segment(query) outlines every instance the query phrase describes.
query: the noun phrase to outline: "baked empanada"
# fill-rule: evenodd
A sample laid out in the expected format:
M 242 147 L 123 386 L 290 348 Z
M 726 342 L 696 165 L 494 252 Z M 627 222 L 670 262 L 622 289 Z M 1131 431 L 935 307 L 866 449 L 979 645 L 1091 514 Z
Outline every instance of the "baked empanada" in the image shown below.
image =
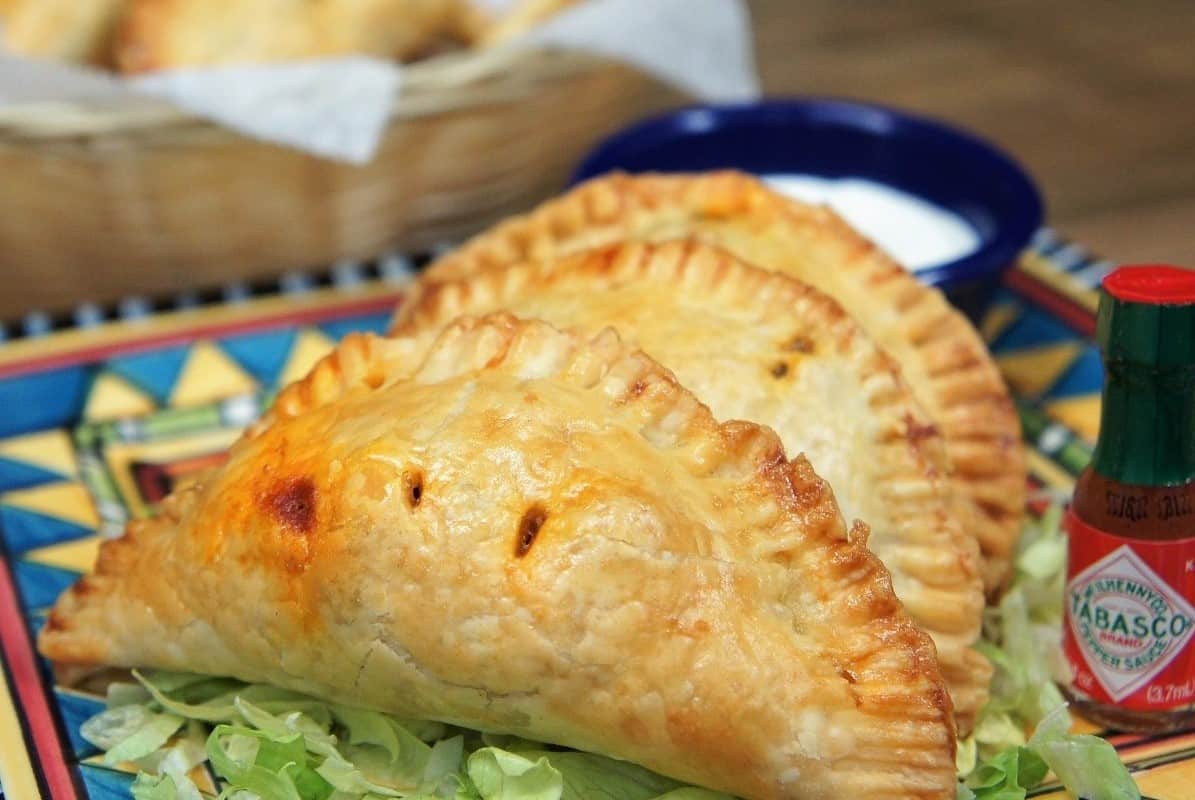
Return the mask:
M 117 36 L 116 60 L 120 70 L 133 73 L 188 66 L 271 62 L 354 54 L 403 59 L 413 58 L 456 30 L 462 11 L 462 0 L 129 0 L 130 6 Z
M 510 7 L 498 13 L 476 12 L 475 21 L 471 26 L 473 33 L 472 39 L 476 44 L 487 45 L 497 44 L 515 38 L 563 10 L 576 4 L 580 0 L 515 0 Z
M 724 247 L 748 262 L 798 277 L 835 298 L 900 363 L 904 378 L 943 434 L 952 464 L 954 481 L 975 512 L 968 527 L 978 536 L 983 555 L 985 585 L 994 593 L 1009 576 L 1010 557 L 1022 525 L 1026 477 L 1017 416 L 1003 381 L 975 329 L 934 289 L 926 287 L 827 209 L 808 205 L 780 196 L 754 178 L 733 171 L 697 175 L 614 175 L 594 180 L 528 214 L 500 224 L 434 264 L 427 275 L 434 280 L 474 274 L 487 268 L 624 240 L 661 240 L 690 237 Z
M 5 19 L 4 36 L 6 47 L 14 53 L 35 57 L 74 62 L 95 62 L 104 60 L 115 27 L 128 0 L 16 0 Z
M 865 547 L 865 528 L 846 529 L 829 490 L 802 458 L 789 462 L 776 435 L 752 423 L 719 423 L 670 373 L 608 331 L 589 341 L 539 323 L 502 316 L 457 322 L 429 347 L 368 336 L 351 336 L 232 450 L 229 462 L 204 484 L 170 498 L 159 518 L 132 524 L 123 537 L 103 545 L 96 570 L 61 597 L 39 639 L 44 655 L 71 664 L 153 665 L 268 682 L 342 702 L 528 736 L 627 759 L 684 780 L 750 798 L 954 798 L 955 784 L 950 703 L 928 638 L 905 616 L 882 565 Z
M 871 527 L 870 546 L 892 572 L 894 589 L 913 619 L 933 637 L 952 697 L 961 733 L 967 733 L 986 698 L 992 668 L 971 646 L 979 638 L 984 601 L 975 541 L 963 531 L 955 515 L 957 499 L 945 476 L 947 462 L 941 438 L 901 380 L 897 368 L 830 298 L 789 277 L 748 266 L 721 250 L 696 243 L 673 242 L 659 245 L 623 244 L 552 261 L 491 271 L 456 282 L 429 285 L 404 309 L 398 335 L 433 337 L 456 317 L 506 309 L 515 314 L 597 331 L 609 325 L 675 373 L 721 419 L 746 419 L 774 428 L 788 453 L 803 453 L 831 487 L 847 521 L 861 519 Z

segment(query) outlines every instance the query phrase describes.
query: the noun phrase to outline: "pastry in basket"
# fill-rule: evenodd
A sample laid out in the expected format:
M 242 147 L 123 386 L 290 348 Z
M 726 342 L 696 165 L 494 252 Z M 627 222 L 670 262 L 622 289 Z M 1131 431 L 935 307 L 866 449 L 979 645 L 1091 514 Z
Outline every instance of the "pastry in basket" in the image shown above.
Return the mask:
M 273 62 L 355 54 L 408 60 L 423 54 L 456 32 L 462 14 L 463 0 L 130 0 L 116 43 L 115 60 L 122 71 L 134 73 L 173 68 L 221 64 Z
M 888 573 L 867 548 L 865 527 L 846 528 L 829 488 L 801 457 L 790 462 L 773 432 L 748 422 L 721 423 L 666 370 L 607 330 L 592 339 L 504 315 L 456 322 L 432 343 L 353 335 L 280 400 L 274 414 L 235 445 L 226 466 L 102 548 L 96 570 L 61 597 L 39 638 L 41 652 L 60 664 L 152 666 L 265 682 L 335 702 L 519 736 L 625 759 L 682 781 L 756 800 L 815 798 L 953 799 L 955 790 L 952 711 L 928 637 L 910 621 L 891 589 Z M 235 772 L 274 736 L 273 766 L 287 781 L 342 780 L 346 772 L 312 717 L 282 716 L 240 701 L 231 713 L 260 721 L 260 736 L 208 744 L 215 767 Z M 560 796 L 514 791 L 533 766 L 513 764 L 505 799 Z M 383 725 L 355 737 L 405 748 Z M 305 747 L 323 762 L 315 779 L 298 770 Z M 597 779 L 581 797 L 608 796 Z
M 433 264 L 428 274 L 431 280 L 465 276 L 528 259 L 584 249 L 618 240 L 662 240 L 687 236 L 723 246 L 751 263 L 798 277 L 835 298 L 896 359 L 910 388 L 942 433 L 952 465 L 952 478 L 972 509 L 968 526 L 978 538 L 982 550 L 985 586 L 995 593 L 1009 578 L 1010 560 L 1022 523 L 1026 479 L 1018 419 L 1006 388 L 977 331 L 938 291 L 922 284 L 826 208 L 808 205 L 779 195 L 754 178 L 740 173 L 721 172 L 696 175 L 614 175 L 594 180 L 524 216 L 506 221 Z
M 794 279 L 746 265 L 724 251 L 696 243 L 671 242 L 658 245 L 616 245 L 544 263 L 521 264 L 453 282 L 429 284 L 400 313 L 399 336 L 432 338 L 461 314 L 475 315 L 500 310 L 599 332 L 608 325 L 670 369 L 722 419 L 746 419 L 774 428 L 789 453 L 802 453 L 831 487 L 847 521 L 863 519 L 871 528 L 870 546 L 892 573 L 894 590 L 912 617 L 934 640 L 963 735 L 986 699 L 991 667 L 972 647 L 979 638 L 984 601 L 975 541 L 963 531 L 955 515 L 957 500 L 945 476 L 946 460 L 941 438 L 900 378 L 897 367 L 832 299 Z
M 470 40 L 477 44 L 488 45 L 497 44 L 517 37 L 564 9 L 578 4 L 581 0 L 516 0 L 505 9 L 496 12 L 480 9 L 475 5 L 470 7 Z
M 41 58 L 81 62 L 103 62 L 109 50 L 111 38 L 127 0 L 14 0 L 5 18 L 4 27 L 5 46 L 13 52 Z

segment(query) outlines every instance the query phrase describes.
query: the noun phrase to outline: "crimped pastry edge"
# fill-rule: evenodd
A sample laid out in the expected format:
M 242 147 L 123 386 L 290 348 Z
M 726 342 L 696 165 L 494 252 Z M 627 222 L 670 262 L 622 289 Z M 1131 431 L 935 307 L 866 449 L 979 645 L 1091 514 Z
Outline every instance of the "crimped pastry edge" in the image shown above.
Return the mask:
M 841 246 L 845 257 L 835 266 L 856 276 L 852 282 L 868 300 L 881 296 L 903 316 L 898 334 L 913 346 L 931 381 L 924 398 L 946 439 L 953 466 L 953 479 L 972 506 L 972 525 L 981 545 L 985 586 L 990 596 L 998 595 L 1010 576 L 1012 553 L 1021 531 L 1025 498 L 1025 466 L 1019 419 L 1003 380 L 975 328 L 937 290 L 923 284 L 827 208 L 809 205 L 780 195 L 755 178 L 733 170 L 699 174 L 612 174 L 596 178 L 524 215 L 510 218 L 430 264 L 424 280 L 445 280 L 568 249 L 571 241 L 604 230 L 600 242 L 622 239 L 638 218 L 653 215 L 676 222 L 714 214 L 721 219 L 737 216 L 752 224 L 764 218 L 816 233 Z M 829 292 L 850 311 L 853 304 L 839 292 Z
M 915 541 L 923 525 L 935 526 L 931 539 L 949 539 L 957 557 L 948 566 L 926 562 L 902 571 L 931 591 L 940 591 L 946 603 L 959 608 L 966 628 L 944 628 L 919 619 L 919 624 L 950 649 L 940 651 L 942 667 L 952 691 L 959 730 L 966 735 L 985 702 L 992 669 L 986 660 L 968 647 L 979 639 L 983 598 L 975 540 L 954 519 L 951 489 L 940 482 L 947 466 L 941 438 L 902 381 L 898 365 L 871 341 L 834 299 L 792 277 L 748 265 L 722 249 L 695 242 L 668 242 L 657 245 L 628 243 L 612 245 L 552 260 L 519 264 L 454 281 L 423 281 L 417 294 L 404 307 L 394 331 L 401 338 L 432 335 L 458 317 L 505 306 L 511 298 L 555 285 L 560 294 L 602 291 L 629 281 L 664 284 L 697 302 L 714 295 L 721 304 L 736 296 L 742 307 L 758 309 L 759 314 L 800 314 L 814 338 L 831 347 L 853 365 L 876 413 L 906 430 L 904 438 L 875 442 L 876 455 L 889 479 L 878 481 L 892 514 L 893 536 L 904 535 L 904 552 L 911 562 L 927 543 Z M 903 497 L 893 489 L 898 482 L 912 497 Z M 909 459 L 922 467 L 920 472 L 910 468 Z

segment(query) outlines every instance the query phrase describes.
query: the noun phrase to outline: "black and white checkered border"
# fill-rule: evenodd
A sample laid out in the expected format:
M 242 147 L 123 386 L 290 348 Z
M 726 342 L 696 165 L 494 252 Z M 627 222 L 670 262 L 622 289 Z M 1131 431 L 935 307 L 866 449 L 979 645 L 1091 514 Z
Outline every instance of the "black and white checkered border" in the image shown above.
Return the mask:
M 363 285 L 380 282 L 400 286 L 408 282 L 435 254 L 447 248 L 439 248 L 431 255 L 413 257 L 397 252 L 391 252 L 369 261 L 343 260 L 323 270 L 295 270 L 286 272 L 277 278 L 253 282 L 236 281 L 214 288 L 183 291 L 173 295 L 153 298 L 134 295 L 106 305 L 85 301 L 69 312 L 55 313 L 38 310 L 28 312 L 20 319 L 0 322 L 0 343 L 44 336 L 66 330 L 92 328 L 108 322 L 139 320 L 158 313 L 237 303 L 279 295 L 300 295 L 314 290 L 330 288 L 350 292 Z

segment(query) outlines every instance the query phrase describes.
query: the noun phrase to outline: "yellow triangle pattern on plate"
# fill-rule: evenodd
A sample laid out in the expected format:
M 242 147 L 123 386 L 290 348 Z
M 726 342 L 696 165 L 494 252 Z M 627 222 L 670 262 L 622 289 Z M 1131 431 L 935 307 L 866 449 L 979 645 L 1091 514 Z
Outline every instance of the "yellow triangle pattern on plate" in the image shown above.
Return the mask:
M 94 566 L 100 545 L 103 540 L 101 536 L 93 536 L 82 539 L 70 541 L 33 550 L 25 554 L 24 559 L 38 563 L 79 572 L 90 572 Z
M 128 774 L 134 774 L 139 771 L 137 766 L 132 762 L 121 762 L 111 765 L 104 762 L 104 754 L 96 754 L 80 760 L 82 764 Z M 220 791 L 205 768 L 201 765 L 192 769 L 188 775 L 201 792 L 211 795 L 215 795 Z
M 279 386 L 283 386 L 305 376 L 317 361 L 329 353 L 335 346 L 334 342 L 318 330 L 312 329 L 305 329 L 299 333 L 289 355 L 286 365 L 281 374 Z
M 71 441 L 64 430 L 52 430 L 0 441 L 0 458 L 35 466 L 66 478 L 76 477 L 77 473 L 77 465 Z
M 1088 442 L 1095 443 L 1098 433 L 1100 418 L 1100 396 L 1098 393 L 1061 399 L 1047 404 L 1045 408 L 1047 414 L 1067 426 Z
M 981 323 L 980 330 L 984 340 L 989 345 L 1014 322 L 1020 317 L 1021 311 L 1015 303 L 1001 303 L 991 307 Z
M 145 414 L 153 411 L 157 407 L 153 398 L 121 377 L 111 372 L 104 372 L 96 378 L 90 390 L 83 416 L 87 421 L 98 421 Z
M 170 407 L 178 407 L 199 405 L 255 391 L 257 387 L 256 381 L 218 347 L 209 341 L 199 341 L 191 348 L 185 364 L 176 381 L 170 397 Z
M 1058 344 L 1036 347 L 996 355 L 996 361 L 1007 382 L 1016 394 L 1032 396 L 1040 395 L 1056 382 L 1082 352 L 1084 347 L 1078 342 L 1067 342 Z
M 89 528 L 98 528 L 100 521 L 89 494 L 82 484 L 71 482 L 64 482 L 8 492 L 3 495 L 2 500 L 4 505 L 38 513 Z

